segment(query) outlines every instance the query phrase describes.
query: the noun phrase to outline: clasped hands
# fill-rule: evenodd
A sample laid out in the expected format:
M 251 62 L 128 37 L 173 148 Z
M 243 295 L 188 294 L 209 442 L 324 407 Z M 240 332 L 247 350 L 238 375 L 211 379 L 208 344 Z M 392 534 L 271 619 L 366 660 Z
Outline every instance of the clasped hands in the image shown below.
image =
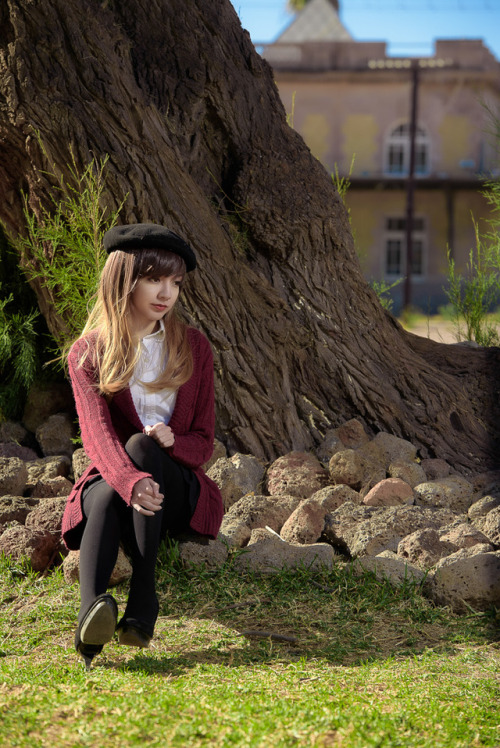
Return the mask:
M 162 506 L 163 494 L 159 492 L 159 484 L 150 478 L 143 478 L 136 483 L 133 489 L 131 503 L 132 507 L 140 513 L 146 516 L 154 516 L 155 512 L 159 511 Z M 160 422 L 152 426 L 145 427 L 144 433 L 154 439 L 163 448 L 169 447 L 174 444 L 175 438 L 171 428 L 164 423 Z

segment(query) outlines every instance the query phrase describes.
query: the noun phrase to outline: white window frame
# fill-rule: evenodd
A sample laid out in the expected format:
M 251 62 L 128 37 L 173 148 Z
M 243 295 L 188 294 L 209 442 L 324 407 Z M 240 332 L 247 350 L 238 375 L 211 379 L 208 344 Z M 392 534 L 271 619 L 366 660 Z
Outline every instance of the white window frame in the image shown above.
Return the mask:
M 383 239 L 383 277 L 389 280 L 407 276 L 406 263 L 406 216 L 386 216 L 385 221 Z M 426 220 L 423 216 L 414 216 L 414 229 L 412 233 L 413 241 L 413 261 L 414 269 L 410 275 L 413 280 L 425 279 L 427 271 L 427 248 L 428 244 Z M 420 250 L 419 271 L 415 272 L 416 257 L 418 249 Z M 389 255 L 391 245 L 395 256 L 391 259 Z M 399 258 L 396 257 L 399 252 Z
M 392 128 L 386 139 L 384 159 L 384 174 L 393 177 L 404 177 L 408 175 L 410 163 L 410 142 L 411 128 L 407 121 Z M 416 129 L 415 146 L 415 177 L 427 176 L 430 172 L 430 141 L 427 132 L 422 126 L 418 125 Z

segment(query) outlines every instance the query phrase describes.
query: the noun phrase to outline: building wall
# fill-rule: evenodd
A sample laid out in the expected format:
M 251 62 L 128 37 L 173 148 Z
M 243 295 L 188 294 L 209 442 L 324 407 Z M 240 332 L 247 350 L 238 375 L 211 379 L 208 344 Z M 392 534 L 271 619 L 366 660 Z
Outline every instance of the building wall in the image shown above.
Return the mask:
M 276 71 L 276 79 L 280 94 L 294 128 L 301 133 L 312 152 L 331 173 L 338 171 L 341 176 L 350 175 L 352 183 L 345 200 L 350 210 L 352 227 L 364 271 L 369 279 L 389 281 L 384 271 L 386 256 L 386 218 L 404 217 L 406 210 L 406 189 L 401 180 L 399 189 L 391 188 L 391 176 L 385 171 L 387 139 L 394 128 L 409 121 L 411 94 L 411 71 L 407 69 L 391 70 L 363 70 L 307 72 Z M 418 122 L 428 136 L 428 173 L 422 176 L 428 185 L 420 189 L 416 179 L 414 215 L 423 218 L 426 226 L 424 267 L 423 276 L 412 279 L 412 301 L 427 311 L 434 311 L 447 300 L 442 288 L 446 284 L 448 243 L 451 239 L 458 270 L 463 270 L 470 250 L 476 245 L 472 215 L 480 223 L 491 217 L 485 198 L 480 193 L 479 173 L 499 173 L 498 144 L 492 136 L 492 120 L 487 108 L 500 113 L 500 94 L 498 70 L 494 73 L 451 68 L 445 69 L 420 70 L 419 75 Z M 450 190 L 453 197 L 453 225 L 450 229 Z M 370 180 L 372 186 L 363 189 L 363 179 Z M 394 295 L 399 304 L 401 292 L 396 290 Z

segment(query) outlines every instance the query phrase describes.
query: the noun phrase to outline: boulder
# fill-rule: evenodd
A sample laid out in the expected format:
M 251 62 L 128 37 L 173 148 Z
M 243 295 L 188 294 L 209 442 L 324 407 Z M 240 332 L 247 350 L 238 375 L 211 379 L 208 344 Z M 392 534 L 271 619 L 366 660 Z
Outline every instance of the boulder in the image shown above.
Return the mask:
M 304 567 L 313 569 L 327 567 L 331 568 L 334 562 L 335 555 L 331 545 L 320 543 L 305 545 L 296 545 L 286 542 L 274 534 L 264 529 L 257 529 L 252 532 L 250 542 L 244 552 L 235 559 L 235 566 L 240 569 L 271 573 L 279 571 L 284 568 L 291 568 Z
M 40 481 L 45 481 L 59 476 L 68 477 L 71 467 L 71 461 L 67 455 L 58 455 L 38 459 L 26 463 L 28 475 L 26 486 L 27 492 L 31 492 Z
M 407 462 L 400 460 L 390 463 L 388 470 L 388 475 L 392 478 L 399 478 L 412 487 L 412 488 L 421 483 L 427 481 L 427 476 L 420 463 L 414 462 Z
M 358 491 L 369 484 L 370 487 L 386 477 L 386 470 L 381 464 L 363 454 L 361 450 L 344 449 L 336 453 L 331 459 L 329 463 L 329 472 L 332 483 L 346 485 Z
M 485 516 L 493 509 L 500 507 L 500 497 L 486 495 L 472 504 L 468 510 L 468 516 L 472 521 Z
M 28 478 L 28 474 L 25 462 L 18 457 L 0 457 L 0 496 L 10 495 L 21 496 L 24 492 Z
M 84 449 L 82 447 L 75 449 L 72 455 L 71 462 L 73 475 L 75 482 L 80 478 L 90 464 L 90 460 L 86 454 Z
M 490 510 L 484 517 L 480 517 L 473 520 L 474 526 L 486 537 L 488 541 L 496 546 L 500 546 L 500 506 Z
M 40 500 L 36 508 L 27 516 L 25 525 L 31 529 L 36 530 L 44 530 L 51 533 L 59 541 L 61 537 L 61 524 L 66 502 L 65 498 L 48 498 Z
M 4 444 L 7 443 L 23 444 L 28 437 L 28 432 L 26 429 L 21 423 L 7 420 L 0 423 L 0 443 Z
M 281 537 L 288 542 L 301 544 L 314 543 L 319 541 L 325 526 L 325 517 L 340 506 L 346 501 L 360 502 L 360 496 L 352 489 L 345 485 L 325 487 L 309 498 L 302 501 L 300 503 L 285 522 L 280 533 Z
M 15 561 L 19 561 L 23 558 L 27 559 L 34 571 L 40 572 L 49 567 L 54 560 L 58 546 L 57 542 L 49 532 L 42 530 L 35 530 L 21 525 L 17 525 L 6 530 L 0 537 L 0 552 L 2 552 L 8 557 Z
M 221 539 L 234 547 L 242 547 L 248 543 L 252 529 L 270 526 L 275 532 L 279 533 L 283 525 L 300 501 L 297 497 L 287 496 L 268 496 L 248 494 L 232 505 L 223 518 L 220 530 Z
M 118 553 L 118 557 L 110 579 L 109 586 L 112 587 L 127 581 L 132 576 L 132 568 L 130 562 L 121 547 Z M 79 551 L 70 551 L 63 561 L 63 572 L 65 580 L 69 585 L 79 581 Z
M 491 538 L 489 538 L 478 529 L 472 525 L 466 522 L 462 522 L 440 535 L 440 540 L 445 543 L 450 544 L 457 550 L 464 548 L 468 548 L 478 544 L 487 544 L 491 542 Z
M 500 496 L 500 470 L 492 470 L 476 475 L 472 480 L 474 488 L 474 496 L 476 500 L 486 495 L 490 495 L 499 498 Z
M 442 540 L 439 533 L 435 528 L 427 527 L 409 534 L 400 541 L 397 548 L 397 555 L 422 570 L 426 570 L 433 566 L 442 558 L 456 552 L 457 547 L 450 542 Z
M 373 445 L 381 452 L 385 460 L 385 468 L 387 469 L 391 463 L 402 461 L 403 462 L 411 462 L 415 461 L 417 454 L 417 450 L 415 446 L 408 441 L 385 432 L 379 432 L 372 441 Z
M 53 478 L 43 478 L 37 482 L 30 492 L 31 496 L 39 498 L 67 497 L 73 488 L 73 484 L 66 478 L 62 476 L 57 476 Z
M 27 461 L 37 459 L 38 455 L 34 450 L 26 446 L 24 446 L 11 442 L 7 442 L 5 443 L 0 443 L 0 456 L 5 458 L 16 457 L 24 461 Z
M 258 491 L 264 477 L 265 467 L 257 458 L 237 453 L 230 458 L 219 458 L 209 470 L 207 475 L 216 482 L 221 492 L 225 511 L 246 494 Z
M 74 402 L 71 387 L 68 382 L 38 382 L 33 384 L 28 393 L 22 420 L 28 431 L 35 433 L 39 426 L 47 420 L 52 415 L 61 412 L 73 413 L 74 409 Z
M 455 518 L 454 513 L 444 507 L 435 509 L 413 506 L 383 507 L 356 507 L 350 501 L 326 517 L 324 536 L 335 548 L 352 556 L 375 556 L 386 550 L 396 552 L 400 541 L 415 530 L 430 527 L 438 529 Z
M 5 524 L 9 522 L 14 521 L 24 525 L 24 524 L 29 513 L 38 506 L 39 500 L 32 498 L 7 495 L 0 498 L 0 523 Z
M 486 610 L 493 606 L 500 607 L 500 552 L 491 550 L 491 546 L 480 544 L 470 548 L 462 549 L 438 562 L 436 566 L 429 574 L 424 588 L 427 595 L 438 605 L 447 605 L 457 612 L 466 612 L 470 607 L 476 610 Z
M 427 482 L 418 485 L 414 487 L 415 499 L 415 503 L 420 506 L 429 507 L 448 507 L 458 513 L 466 512 L 474 501 L 473 490 L 473 485 L 463 477 L 455 475 L 438 480 Z
M 399 478 L 387 478 L 378 483 L 367 493 L 363 499 L 363 503 L 368 506 L 395 506 L 414 503 L 413 491 L 409 484 Z
M 314 493 L 329 484 L 328 473 L 316 457 L 312 454 L 300 452 L 292 452 L 275 460 L 268 469 L 267 480 L 267 489 L 271 495 L 286 495 L 301 498 L 308 498 Z
M 228 556 L 228 549 L 226 544 L 219 539 L 214 540 L 209 540 L 208 544 L 199 543 L 194 541 L 180 542 L 179 549 L 180 559 L 184 566 L 188 567 L 192 565 L 197 566 L 204 566 L 210 569 L 216 569 L 222 567 L 227 560 Z
M 316 455 L 322 464 L 328 464 L 332 456 L 337 452 L 344 449 L 344 445 L 337 435 L 336 430 L 330 430 L 326 432 L 323 441 L 316 451 Z
M 63 455 L 71 456 L 75 448 L 73 442 L 75 431 L 73 420 L 69 414 L 65 413 L 57 413 L 52 415 L 36 429 L 36 439 L 44 456 Z
M 430 481 L 434 480 L 438 480 L 449 476 L 451 471 L 451 467 L 445 460 L 438 458 L 428 458 L 421 461 L 421 466 L 426 475 L 426 480 Z
M 367 556 L 357 559 L 352 563 L 352 567 L 354 574 L 359 574 L 368 571 L 374 573 L 377 579 L 389 581 L 392 585 L 397 587 L 407 583 L 421 584 L 425 577 L 424 572 L 420 569 L 406 561 L 391 551 L 385 551 L 375 556 Z
M 333 432 L 341 442 L 345 448 L 353 449 L 357 449 L 370 441 L 370 438 L 366 432 L 361 422 L 356 419 L 351 419 L 333 431 Z

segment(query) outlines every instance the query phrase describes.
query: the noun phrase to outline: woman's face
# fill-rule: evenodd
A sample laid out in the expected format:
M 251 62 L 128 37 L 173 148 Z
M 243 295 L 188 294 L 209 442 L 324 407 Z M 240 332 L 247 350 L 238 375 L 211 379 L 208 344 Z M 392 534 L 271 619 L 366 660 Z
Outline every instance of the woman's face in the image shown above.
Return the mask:
M 171 276 L 146 276 L 139 279 L 131 295 L 130 306 L 130 312 L 132 327 L 143 335 L 151 333 L 157 328 L 159 320 L 165 316 L 174 306 L 178 298 L 181 284 L 183 279 L 183 275 L 173 275 Z

